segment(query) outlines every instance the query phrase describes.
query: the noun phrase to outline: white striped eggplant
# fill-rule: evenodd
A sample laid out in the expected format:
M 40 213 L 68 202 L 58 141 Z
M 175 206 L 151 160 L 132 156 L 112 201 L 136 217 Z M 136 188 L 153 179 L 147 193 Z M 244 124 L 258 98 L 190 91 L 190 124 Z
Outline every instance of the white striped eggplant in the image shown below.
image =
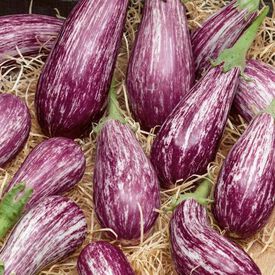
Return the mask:
M 275 99 L 271 106 L 267 110 L 271 109 L 270 113 L 262 113 L 255 117 L 249 125 L 241 137 L 233 147 L 225 160 L 219 176 L 214 195 L 214 199 L 213 213 L 220 226 L 234 235 L 241 237 L 247 237 L 252 235 L 265 225 L 268 218 L 271 214 L 275 204 Z
M 47 135 L 54 136 L 63 136 L 73 138 L 78 137 L 88 131 L 94 121 L 100 116 L 106 100 L 121 39 L 126 15 L 128 0 L 103 0 L 99 1 L 81 0 L 77 4 L 64 23 L 61 33 L 54 48 L 48 58 L 39 80 L 35 101 L 38 119 L 40 126 Z
M 108 274 L 117 275 L 133 275 L 135 274 L 123 252 L 117 247 L 107 242 L 102 241 L 98 241 L 89 244 L 84 248 L 79 256 L 77 264 L 78 274 L 81 275 L 104 275 Z
M 30 114 L 28 108 L 24 102 L 14 95 L 8 94 L 0 94 L 0 126 L 1 130 L 0 145 L 0 167 L 2 167 L 9 161 L 17 155 L 19 151 L 23 148 L 28 138 L 31 126 L 31 119 Z
M 2 263 L 2 274 L 9 275 L 14 274 L 19 275 L 31 275 L 36 274 L 43 268 L 60 260 L 69 255 L 82 244 L 86 236 L 87 226 L 83 212 L 74 202 L 67 198 L 59 196 L 53 196 L 45 199 L 39 204 L 30 210 L 19 222 L 9 237 L 0 254 L 0 260 Z
M 169 225 L 170 237 L 170 246 L 173 260 L 177 273 L 183 275 L 195 274 L 204 275 L 220 274 L 225 275 L 242 275 L 246 274 L 253 275 L 260 275 L 261 272 L 257 266 L 249 256 L 238 246 L 214 230 L 210 225 L 207 215 L 207 211 L 205 207 L 194 199 L 191 196 L 185 200 L 175 209 Z M 199 193 L 196 191 L 196 198 L 198 197 L 203 200 Z
M 160 208 L 160 194 L 158 178 L 150 161 L 145 154 L 135 136 L 128 126 L 123 124 L 119 116 L 119 112 L 117 108 L 118 104 L 115 98 L 115 95 L 111 88 L 110 94 L 109 113 L 109 117 L 105 120 L 97 138 L 96 163 L 95 161 L 93 194 L 95 209 L 98 219 L 103 228 L 111 228 L 116 234 L 119 240 L 132 243 L 137 242 L 142 235 L 147 235 L 157 219 L 158 214 L 155 210 Z
M 249 25 L 255 16 L 259 5 L 259 0 L 234 0 L 207 20 L 202 26 L 193 32 L 191 38 L 197 76 L 199 76 L 210 67 L 210 59 L 216 59 L 218 56 L 224 49 L 232 47 L 242 33 Z
M 54 17 L 42 15 L 32 14 L 20 14 L 16 15 L 9 15 L 0 17 L 0 38 L 1 36 L 0 44 L 0 63 L 4 61 L 7 56 L 10 56 L 14 57 L 18 55 L 17 47 L 22 54 L 27 56 L 32 55 L 38 54 L 43 48 L 51 49 L 53 46 L 60 31 L 63 21 Z
M 233 103 L 234 109 L 249 123 L 255 115 L 267 107 L 275 96 L 275 71 L 274 67 L 257 60 L 248 60 L 244 73 L 244 78 L 241 78 L 237 93 Z
M 159 0 L 146 0 L 142 20 L 130 59 L 128 68 L 127 79 L 127 86 L 130 106 L 136 120 L 140 122 L 143 128 L 149 129 L 162 124 L 182 97 L 188 92 L 192 85 L 194 80 L 194 67 L 190 37 L 184 5 L 178 0 L 167 1 Z
M 225 127 L 229 111 L 234 98 L 239 81 L 239 75 L 241 70 L 245 65 L 245 57 L 246 53 L 254 39 L 257 31 L 268 11 L 266 7 L 253 23 L 239 39 L 233 47 L 222 52 L 214 64 L 216 67 L 210 69 L 207 73 L 178 104 L 162 126 L 155 139 L 151 151 L 151 159 L 161 181 L 162 187 L 169 188 L 179 180 L 185 181 L 194 174 L 201 174 L 205 172 L 209 163 L 213 160 L 218 149 L 219 143 Z

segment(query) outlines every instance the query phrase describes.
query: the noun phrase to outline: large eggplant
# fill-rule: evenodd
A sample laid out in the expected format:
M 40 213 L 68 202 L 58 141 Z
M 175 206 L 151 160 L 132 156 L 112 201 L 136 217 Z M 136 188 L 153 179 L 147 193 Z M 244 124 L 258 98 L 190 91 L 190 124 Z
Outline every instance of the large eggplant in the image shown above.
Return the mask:
M 231 150 L 224 163 L 218 179 L 217 185 L 215 190 L 213 212 L 216 219 L 221 227 L 237 236 L 246 237 L 253 234 L 265 224 L 273 209 L 275 204 L 275 101 L 273 101 L 273 114 L 263 113 L 254 118 L 244 133 Z
M 90 127 L 93 121 L 98 118 L 102 110 L 107 97 L 109 87 L 122 35 L 127 8 L 128 0 L 103 0 L 99 1 L 81 0 L 77 4 L 66 20 L 62 28 L 61 33 L 54 48 L 48 58 L 39 80 L 35 101 L 36 109 L 39 123 L 45 133 L 51 136 L 64 136 L 72 138 L 76 138 L 85 133 Z
M 242 33 L 249 25 L 255 16 L 259 5 L 259 0 L 234 0 L 207 20 L 201 27 L 194 31 L 191 37 L 192 45 L 194 56 L 196 72 L 198 76 L 205 71 L 211 66 L 210 61 L 212 59 L 216 59 L 218 56 L 224 49 L 232 47 Z
M 0 64 L 6 57 L 11 56 L 13 57 L 18 56 L 18 49 L 22 54 L 27 56 L 37 54 L 44 48 L 51 49 L 53 46 L 60 31 L 63 21 L 54 17 L 42 15 L 32 14 L 19 14 L 17 15 L 9 15 L 0 17 L 0 38 L 1 36 L 0 45 Z
M 156 137 L 152 146 L 151 155 L 151 159 L 161 181 L 162 187 L 166 188 L 170 187 L 179 180 L 185 180 L 194 174 L 201 174 L 205 172 L 209 163 L 213 160 L 218 149 L 219 143 L 225 127 L 229 111 L 234 98 L 239 81 L 240 70 L 245 66 L 245 56 L 255 36 L 258 29 L 269 10 L 266 7 L 263 11 L 240 38 L 233 47 L 222 52 L 214 63 L 215 67 L 211 68 L 207 73 L 178 104 L 162 126 Z
M 141 237 L 141 226 L 145 235 L 152 227 L 158 215 L 156 211 L 160 206 L 160 196 L 159 183 L 155 172 L 151 164 L 131 130 L 127 126 L 116 120 L 109 119 L 100 131 L 97 141 L 96 161 L 94 173 L 94 198 L 95 210 L 100 223 L 103 227 L 110 228 L 117 234 L 117 238 L 123 240 L 135 241 Z
M 193 274 L 206 275 L 218 274 L 229 275 L 242 275 L 246 274 L 253 275 L 260 275 L 261 272 L 257 266 L 249 256 L 238 246 L 214 230 L 210 225 L 208 220 L 206 208 L 193 199 L 188 199 L 179 205 L 174 212 L 170 222 L 170 239 L 172 256 L 177 273 L 183 275 Z
M 17 97 L 13 95 L 9 94 L 0 94 L 0 126 L 1 130 L 0 147 L 0 167 L 1 167 L 17 155 L 18 152 L 22 149 L 28 138 L 30 130 L 31 124 L 31 119 L 29 111 L 25 103 L 24 103 Z
M 34 148 L 32 152 L 28 156 L 14 176 L 7 186 L 5 192 L 9 191 L 17 184 L 23 182 L 27 188 L 31 188 L 33 192 L 32 196 L 26 206 L 26 210 L 28 210 L 47 196 L 59 194 L 67 191 L 80 181 L 84 173 L 85 167 L 85 159 L 84 154 L 79 146 L 75 142 L 70 139 L 58 137 L 60 138 L 51 138 L 43 142 Z
M 82 251 L 78 258 L 77 267 L 79 275 L 104 275 L 108 274 L 117 275 L 134 275 L 134 272 L 122 251 L 118 248 L 114 246 L 107 242 L 102 241 L 98 241 L 90 244 L 85 247 Z
M 127 78 L 127 84 L 130 106 L 135 118 L 141 123 L 142 127 L 149 129 L 157 125 L 161 125 L 179 101 L 189 90 L 193 84 L 194 76 L 194 68 L 190 37 L 187 22 L 184 5 L 178 0 L 167 1 L 159 0 L 146 0 L 142 20 L 129 63 Z
M 275 71 L 274 67 L 268 65 L 260 61 L 256 60 L 248 60 L 244 73 L 244 77 L 240 79 L 239 87 L 235 98 L 233 104 L 234 107 L 241 116 L 248 122 L 250 122 L 254 116 L 267 107 L 275 96 Z
M 45 199 L 38 205 L 31 209 L 20 221 L 9 237 L 0 254 L 0 260 L 1 262 L 0 269 L 4 267 L 4 274 L 9 275 L 14 274 L 19 275 L 29 275 L 36 274 L 48 265 L 58 261 L 69 255 L 77 248 L 81 245 L 85 238 L 87 229 L 86 221 L 82 210 L 70 199 L 59 196 L 53 196 Z

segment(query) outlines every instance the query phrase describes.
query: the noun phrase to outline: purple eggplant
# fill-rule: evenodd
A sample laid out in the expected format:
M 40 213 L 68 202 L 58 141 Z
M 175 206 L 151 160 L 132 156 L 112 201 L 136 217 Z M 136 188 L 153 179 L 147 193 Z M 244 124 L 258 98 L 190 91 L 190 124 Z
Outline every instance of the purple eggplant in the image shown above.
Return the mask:
M 31 119 L 29 111 L 25 103 L 24 103 L 17 97 L 13 95 L 9 94 L 0 94 L 0 126 L 1 130 L 0 147 L 0 167 L 1 167 L 17 155 L 19 151 L 21 151 L 27 140 L 29 135 L 31 124 Z
M 259 0 L 240 0 L 236 1 L 233 1 L 211 17 L 199 28 L 195 30 L 191 37 L 193 51 L 194 55 L 196 72 L 198 76 L 210 67 L 210 59 L 216 59 L 224 49 L 232 47 L 245 29 L 246 29 L 255 17 L 259 4 Z
M 46 197 L 62 193 L 67 191 L 80 181 L 84 173 L 85 167 L 85 159 L 84 154 L 79 146 L 75 142 L 70 139 L 60 137 L 58 138 L 52 138 L 47 140 L 36 146 L 26 159 L 7 186 L 5 190 L 7 192 L 11 190 L 15 185 L 22 182 L 25 183 L 26 187 L 33 190 L 33 194 L 26 206 L 26 211 Z
M 256 60 L 249 60 L 244 71 L 245 77 L 241 78 L 238 90 L 235 98 L 233 104 L 234 107 L 241 116 L 249 123 L 255 115 L 267 107 L 275 96 L 275 71 L 274 67 L 268 65 L 260 61 Z
M 78 259 L 77 266 L 78 271 L 79 275 L 104 275 L 108 274 L 117 275 L 133 275 L 135 274 L 123 252 L 118 248 L 114 246 L 107 242 L 102 241 L 98 241 L 90 244 L 85 247 L 82 251 Z
M 184 5 L 178 0 L 167 1 L 157 0 L 146 0 L 142 20 L 129 63 L 127 77 L 127 84 L 130 106 L 136 120 L 138 120 L 144 128 L 149 129 L 157 125 L 161 125 L 174 108 L 181 98 L 188 92 L 192 85 L 194 80 L 194 67 L 190 37 Z
M 214 230 L 210 225 L 208 220 L 206 208 L 193 199 L 188 199 L 179 205 L 174 212 L 170 222 L 170 235 L 171 251 L 176 270 L 178 274 L 189 274 L 210 275 L 214 274 L 233 275 L 260 275 L 261 272 L 257 266 L 249 256 L 238 246 Z
M 214 64 L 216 67 L 210 69 L 207 73 L 178 104 L 162 126 L 157 135 L 152 146 L 151 153 L 151 159 L 164 188 L 169 188 L 179 180 L 185 181 L 191 176 L 195 174 L 201 174 L 205 172 L 209 163 L 214 160 L 227 120 L 228 115 L 239 83 L 239 75 L 241 70 L 245 65 L 245 55 L 254 39 L 257 31 L 269 9 L 266 7 L 253 23 L 239 39 L 233 47 L 222 52 Z
M 71 254 L 77 248 L 82 244 L 86 236 L 87 226 L 83 212 L 74 202 L 67 198 L 59 196 L 53 196 L 45 199 L 38 205 L 31 209 L 19 222 L 11 234 L 7 242 L 4 246 L 0 254 L 0 260 L 4 269 L 3 273 L 8 275 L 12 274 L 29 275 L 36 274 L 48 265 L 56 262 Z
M 250 236 L 266 224 L 268 218 L 271 214 L 275 204 L 275 101 L 273 101 L 273 109 L 271 114 L 263 113 L 255 117 L 241 137 L 231 150 L 224 163 L 219 176 L 214 196 L 215 199 L 213 209 L 214 215 L 221 227 L 237 236 L 246 237 Z
M 64 136 L 72 138 L 76 138 L 88 131 L 94 120 L 98 118 L 102 111 L 106 100 L 119 47 L 124 25 L 128 3 L 128 0 L 103 0 L 99 1 L 81 0 L 77 4 L 64 23 L 61 33 L 54 48 L 48 58 L 39 80 L 35 101 L 36 109 L 39 123 L 44 132 L 48 135 L 53 136 Z
M 17 15 L 9 15 L 0 17 L 0 27 L 1 25 L 0 34 L 1 39 L 0 42 L 0 63 L 5 60 L 8 55 L 14 57 L 19 55 L 18 50 L 24 55 L 28 55 L 26 56 L 37 54 L 44 48 L 51 49 L 56 41 L 56 38 L 60 31 L 63 21 L 54 17 L 42 15 L 32 14 L 21 14 Z
M 96 214 L 101 225 L 106 228 L 110 228 L 116 233 L 118 240 L 135 242 L 144 235 L 147 235 L 154 224 L 158 215 L 156 211 L 160 206 L 160 194 L 158 178 L 150 161 L 145 154 L 135 136 L 128 126 L 123 124 L 123 120 L 120 116 L 117 99 L 112 88 L 110 92 L 109 111 L 109 116 L 103 120 L 104 124 L 99 133 L 97 139 L 96 162 L 95 161 L 93 195 Z

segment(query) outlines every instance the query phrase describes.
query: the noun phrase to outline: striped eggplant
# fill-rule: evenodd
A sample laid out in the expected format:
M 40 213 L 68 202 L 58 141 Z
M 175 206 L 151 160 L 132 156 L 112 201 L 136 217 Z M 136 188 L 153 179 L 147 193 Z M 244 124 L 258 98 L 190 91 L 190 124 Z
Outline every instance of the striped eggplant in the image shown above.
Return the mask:
M 193 199 L 189 199 L 182 202 L 175 210 L 170 222 L 170 240 L 172 257 L 174 262 L 175 268 L 178 274 L 189 274 L 210 275 L 214 274 L 233 275 L 260 275 L 261 272 L 257 266 L 249 256 L 238 246 L 214 230 L 210 225 L 208 220 L 206 208 Z
M 83 212 L 74 202 L 67 198 L 59 196 L 53 196 L 45 199 L 38 205 L 31 209 L 19 222 L 9 237 L 0 254 L 0 260 L 2 263 L 3 274 L 8 275 L 14 274 L 19 275 L 29 275 L 36 274 L 48 265 L 56 262 L 71 254 L 77 248 L 82 244 L 86 236 L 87 226 Z
M 65 138 L 60 137 L 56 138 L 51 138 L 41 143 L 33 149 L 7 186 L 5 190 L 7 192 L 11 190 L 17 183 L 24 182 L 27 188 L 33 189 L 33 194 L 25 208 L 28 210 L 43 199 L 43 198 L 65 192 L 69 190 L 77 183 L 81 180 L 85 170 L 86 163 L 84 154 L 81 149 L 73 140 Z
M 16 15 L 9 15 L 0 17 L 0 38 L 1 36 L 0 45 L 0 63 L 4 61 L 8 55 L 13 57 L 18 56 L 18 52 L 17 47 L 21 53 L 27 56 L 37 54 L 43 49 L 51 49 L 56 41 L 56 37 L 60 31 L 63 22 L 64 21 L 50 16 L 33 14 L 20 14 Z
M 88 244 L 82 251 L 78 259 L 77 266 L 78 271 L 79 275 L 104 275 L 108 274 L 117 275 L 133 275 L 135 274 L 123 252 L 117 247 L 114 246 L 107 242 L 102 241 L 99 241 Z
M 123 120 L 120 116 L 118 103 L 112 88 L 109 95 L 109 116 L 105 119 L 97 138 L 97 144 L 93 186 L 93 196 L 96 214 L 100 223 L 103 227 L 112 229 L 116 234 L 119 240 L 132 243 L 136 243 L 143 235 L 147 235 L 157 219 L 158 214 L 155 210 L 160 207 L 160 195 L 159 184 L 157 176 L 150 161 L 145 154 L 135 136 L 128 126 L 123 124 Z
M 245 78 L 241 78 L 238 90 L 235 98 L 233 104 L 235 110 L 249 123 L 255 115 L 260 111 L 266 108 L 271 102 L 274 97 L 275 99 L 275 71 L 274 67 L 268 65 L 260 61 L 256 60 L 249 60 L 245 69 Z
M 81 0 L 77 4 L 66 20 L 62 28 L 61 33 L 54 48 L 48 58 L 40 77 L 36 94 L 35 102 L 38 119 L 40 126 L 47 135 L 54 136 L 64 136 L 72 138 L 78 137 L 88 131 L 93 121 L 99 117 L 102 111 L 107 97 L 113 71 L 122 35 L 127 8 L 128 0 L 103 0 L 99 1 Z
M 185 180 L 194 174 L 201 174 L 205 172 L 209 163 L 214 160 L 219 144 L 236 91 L 239 81 L 240 70 L 245 66 L 245 55 L 254 39 L 257 31 L 269 9 L 265 8 L 253 23 L 239 39 L 233 47 L 222 52 L 214 64 L 216 67 L 211 68 L 207 73 L 190 91 L 179 103 L 162 126 L 157 135 L 152 146 L 151 153 L 151 159 L 164 188 L 169 188 L 179 180 Z
M 142 20 L 129 63 L 127 77 L 127 86 L 130 106 L 136 120 L 140 122 L 143 128 L 149 129 L 162 124 L 182 97 L 187 93 L 193 84 L 194 76 L 194 66 L 192 53 L 190 36 L 188 28 L 186 14 L 184 6 L 180 0 L 167 1 L 159 0 L 146 0 Z
M 203 25 L 192 33 L 191 38 L 197 76 L 199 76 L 210 67 L 210 59 L 216 59 L 218 56 L 224 49 L 232 47 L 242 33 L 249 25 L 256 15 L 256 11 L 259 6 L 259 0 L 233 0 L 226 6 L 207 20 Z
M 225 160 L 219 176 L 214 195 L 215 201 L 214 200 L 213 212 L 216 219 L 221 227 L 237 236 L 246 237 L 253 235 L 258 230 L 265 225 L 268 218 L 271 214 L 275 204 L 275 101 L 273 101 L 273 113 L 262 113 L 253 119 L 246 130 L 241 137 L 233 147 Z
M 0 126 L 1 130 L 0 145 L 0 167 L 2 167 L 9 161 L 16 156 L 18 152 L 22 149 L 26 142 L 28 138 L 30 130 L 31 124 L 31 119 L 30 114 L 28 108 L 24 102 L 14 95 L 10 94 L 0 94 Z

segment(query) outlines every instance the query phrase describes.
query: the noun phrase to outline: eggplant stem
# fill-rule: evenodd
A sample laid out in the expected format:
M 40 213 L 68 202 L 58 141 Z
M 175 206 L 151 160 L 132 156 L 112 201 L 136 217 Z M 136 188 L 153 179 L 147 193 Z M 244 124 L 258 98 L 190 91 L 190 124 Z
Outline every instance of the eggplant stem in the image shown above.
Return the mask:
M 263 111 L 264 113 L 268 113 L 269 114 L 275 119 L 275 97 L 271 102 L 269 106 L 266 107 Z
M 2 261 L 0 261 L 0 275 L 4 275 L 4 262 Z
M 242 10 L 248 10 L 249 14 L 250 13 L 256 12 L 259 8 L 260 0 L 237 0 L 236 7 L 237 7 Z
M 254 40 L 256 36 L 258 30 L 269 11 L 269 7 L 267 6 L 263 8 L 263 9 L 254 21 L 237 41 L 232 48 L 226 49 L 219 55 L 217 59 L 211 62 L 212 66 L 217 66 L 222 64 L 223 70 L 225 73 L 236 67 L 240 68 L 242 75 L 246 64 L 246 54 Z
M 5 195 L 0 203 L 0 239 L 4 238 L 9 230 L 15 225 L 21 216 L 25 206 L 31 197 L 34 190 L 30 189 L 25 189 L 25 185 L 24 183 L 20 183 L 16 185 Z M 23 194 L 22 195 L 19 193 L 23 192 Z M 19 200 L 17 197 L 20 196 Z

